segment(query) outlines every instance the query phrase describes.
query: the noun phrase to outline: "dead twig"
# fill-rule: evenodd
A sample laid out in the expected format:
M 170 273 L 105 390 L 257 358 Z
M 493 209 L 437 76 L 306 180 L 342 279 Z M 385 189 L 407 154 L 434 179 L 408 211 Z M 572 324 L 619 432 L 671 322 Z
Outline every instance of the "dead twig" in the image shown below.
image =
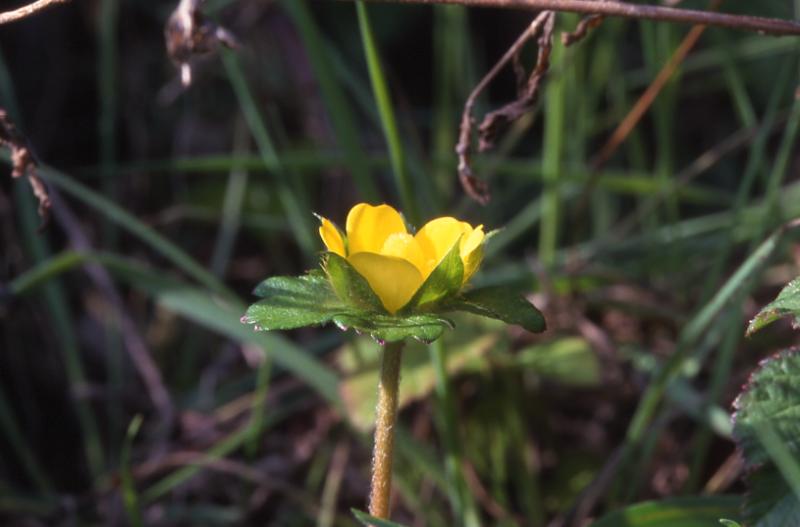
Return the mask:
M 537 61 L 527 81 L 520 91 L 518 99 L 486 115 L 479 126 L 479 151 L 484 151 L 492 147 L 499 129 L 522 116 L 534 105 L 538 97 L 541 82 L 549 67 L 549 60 L 552 42 L 555 14 L 549 11 L 544 11 L 537 16 L 500 59 L 475 87 L 465 102 L 456 152 L 458 156 L 458 172 L 460 180 L 467 194 L 481 204 L 489 202 L 490 196 L 486 182 L 477 179 L 471 170 L 472 135 L 474 123 L 473 111 L 476 100 L 509 62 L 514 62 L 518 78 L 522 77 L 518 56 L 525 44 L 530 40 L 538 36 L 539 51 Z
M 561 41 L 563 45 L 567 47 L 572 45 L 586 37 L 589 31 L 599 26 L 605 18 L 605 15 L 593 14 L 583 17 L 576 27 L 576 29 L 571 32 L 563 32 L 561 35 Z
M 643 4 L 626 3 L 615 0 L 366 0 L 372 2 L 433 5 L 440 4 L 450 4 L 471 7 L 485 7 L 530 10 L 546 10 L 579 13 L 658 21 L 715 26 L 774 35 L 800 35 L 800 25 L 797 21 L 745 15 L 739 15 Z
M 38 211 L 44 225 L 47 220 L 51 202 L 45 183 L 39 177 L 37 171 L 37 163 L 25 138 L 17 129 L 4 109 L 0 109 L 0 145 L 8 148 L 11 152 L 12 172 L 12 178 L 16 179 L 26 176 L 31 186 L 34 195 L 37 199 L 39 204 Z
M 52 6 L 69 2 L 71 0 L 37 0 L 35 2 L 13 10 L 0 13 L 0 24 L 4 24 L 17 21 L 37 13 Z

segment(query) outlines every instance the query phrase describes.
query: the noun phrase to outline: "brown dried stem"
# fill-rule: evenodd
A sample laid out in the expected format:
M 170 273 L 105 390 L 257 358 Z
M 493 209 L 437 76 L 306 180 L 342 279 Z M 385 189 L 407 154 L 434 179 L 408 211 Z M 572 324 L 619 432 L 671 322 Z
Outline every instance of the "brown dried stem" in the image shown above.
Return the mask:
M 472 7 L 486 7 L 531 10 L 546 10 L 578 13 L 588 15 L 594 14 L 608 16 L 723 27 L 775 35 L 800 35 L 800 23 L 795 21 L 744 15 L 738 15 L 642 4 L 633 4 L 612 0 L 366 0 L 373 2 L 383 2 L 432 5 L 439 4 L 451 4 Z
M 586 37 L 589 31 L 599 26 L 605 18 L 605 15 L 591 14 L 593 15 L 588 15 L 581 19 L 574 31 L 562 33 L 561 38 L 562 44 L 567 47 L 576 43 Z
M 8 148 L 11 152 L 12 172 L 12 178 L 19 178 L 26 176 L 31 186 L 33 192 L 39 203 L 38 212 L 43 221 L 46 221 L 51 204 L 50 198 L 46 186 L 37 174 L 37 164 L 24 136 L 16 128 L 4 109 L 0 109 L 0 145 Z
M 539 52 L 537 63 L 532 72 L 518 99 L 498 110 L 491 112 L 485 116 L 479 128 L 480 145 L 478 150 L 483 151 L 492 146 L 498 130 L 502 125 L 514 120 L 529 110 L 536 100 L 542 79 L 548 68 L 555 14 L 549 10 L 539 14 L 522 34 L 517 39 L 501 58 L 476 86 L 470 94 L 464 106 L 456 152 L 458 156 L 458 172 L 461 183 L 468 195 L 480 203 L 486 204 L 490 198 L 487 184 L 475 178 L 471 168 L 472 136 L 474 123 L 473 114 L 474 105 L 478 97 L 497 76 L 508 63 L 514 61 L 518 77 L 520 68 L 518 61 L 518 55 L 526 43 L 539 35 Z
M 17 9 L 0 13 L 0 24 L 4 24 L 14 22 L 37 13 L 38 12 L 55 5 L 69 2 L 69 0 L 37 0 L 37 1 Z

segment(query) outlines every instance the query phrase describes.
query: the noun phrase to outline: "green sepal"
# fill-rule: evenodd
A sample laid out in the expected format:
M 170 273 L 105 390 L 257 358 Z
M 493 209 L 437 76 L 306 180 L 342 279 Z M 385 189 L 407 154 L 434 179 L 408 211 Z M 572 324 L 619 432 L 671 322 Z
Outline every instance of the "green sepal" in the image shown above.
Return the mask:
M 256 287 L 254 294 L 263 299 L 249 306 L 242 320 L 243 322 L 255 325 L 257 330 L 284 330 L 329 322 L 333 316 L 346 308 L 335 294 L 323 273 L 315 271 L 303 276 L 295 277 L 280 276 L 268 278 Z
M 800 276 L 785 286 L 778 295 L 775 300 L 763 308 L 750 322 L 747 329 L 746 334 L 748 336 L 784 316 L 794 316 L 793 325 L 796 329 L 800 327 Z
M 242 319 L 243 323 L 252 324 L 257 331 L 284 330 L 333 322 L 342 330 L 352 329 L 359 333 L 367 334 L 380 343 L 393 342 L 409 338 L 428 343 L 438 339 L 445 329 L 455 327 L 451 320 L 432 314 L 413 314 L 405 316 L 392 316 L 374 309 L 364 309 L 352 304 L 348 304 L 337 294 L 325 273 L 317 270 L 300 277 L 272 277 L 262 282 L 253 293 L 262 299 L 249 307 Z M 358 273 L 338 255 L 329 256 L 327 270 L 334 269 L 334 276 L 350 278 L 345 291 L 352 299 L 354 295 L 366 294 L 358 288 L 369 287 L 361 276 L 353 277 L 351 273 Z M 362 301 L 362 305 L 370 303 Z M 359 285 L 359 279 L 364 283 Z M 370 288 L 369 293 L 374 297 Z
M 448 319 L 430 314 L 418 314 L 405 317 L 368 313 L 349 312 L 335 315 L 332 321 L 342 330 L 352 329 L 358 333 L 367 334 L 381 344 L 403 340 L 407 338 L 413 338 L 425 343 L 432 342 L 441 336 L 445 329 L 454 329 L 454 323 Z
M 488 287 L 469 291 L 442 306 L 443 310 L 464 311 L 499 320 L 507 323 L 519 325 L 530 332 L 543 332 L 547 327 L 543 316 L 537 308 L 516 291 L 506 287 Z
M 352 267 L 346 259 L 335 253 L 327 252 L 323 258 L 323 267 L 336 294 L 341 301 L 350 308 L 379 313 L 387 313 L 380 300 L 371 288 L 367 280 Z
M 407 304 L 401 309 L 401 313 L 409 313 L 419 310 L 428 310 L 434 306 L 443 299 L 456 294 L 462 287 L 464 271 L 464 266 L 460 254 L 460 237 L 450 250 L 431 273 Z

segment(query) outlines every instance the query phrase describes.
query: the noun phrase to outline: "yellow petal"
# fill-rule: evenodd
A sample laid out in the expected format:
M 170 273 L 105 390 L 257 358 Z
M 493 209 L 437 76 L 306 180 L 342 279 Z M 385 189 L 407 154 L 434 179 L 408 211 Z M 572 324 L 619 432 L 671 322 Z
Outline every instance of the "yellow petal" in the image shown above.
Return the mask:
M 407 232 L 404 221 L 401 216 L 395 209 L 388 205 L 372 206 L 368 204 L 362 203 L 353 207 L 349 212 L 346 223 L 346 230 L 349 253 L 354 254 L 360 252 L 366 252 L 379 253 L 390 234 Z
M 463 283 L 467 282 L 477 269 L 482 260 L 483 254 L 483 242 L 485 237 L 482 224 L 461 238 L 460 249 L 460 254 L 464 267 Z
M 388 312 L 394 314 L 407 303 L 423 282 L 422 276 L 416 267 L 406 260 L 399 258 L 366 252 L 352 254 L 348 259 L 349 263 L 365 278 Z
M 430 221 L 418 231 L 415 238 L 419 243 L 425 257 L 428 272 L 432 271 L 450 250 L 462 234 L 471 231 L 472 227 L 468 223 L 459 221 L 451 217 L 442 217 Z
M 345 248 L 344 241 L 339 231 L 334 224 L 325 218 L 321 218 L 321 225 L 319 228 L 319 234 L 328 250 L 337 254 L 340 256 L 345 257 Z
M 392 256 L 407 260 L 415 266 L 420 272 L 424 279 L 427 277 L 427 269 L 425 257 L 418 241 L 411 235 L 407 233 L 394 233 L 389 236 L 384 243 L 380 253 L 387 256 Z

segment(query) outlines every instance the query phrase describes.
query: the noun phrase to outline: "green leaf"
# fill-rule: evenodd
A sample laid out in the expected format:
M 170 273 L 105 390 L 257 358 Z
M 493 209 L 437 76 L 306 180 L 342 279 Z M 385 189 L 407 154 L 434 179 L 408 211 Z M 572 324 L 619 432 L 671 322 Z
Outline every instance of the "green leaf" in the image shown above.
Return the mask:
M 770 460 L 769 454 L 763 445 L 759 433 L 765 423 L 769 423 L 781 441 L 795 456 L 800 455 L 800 352 L 796 350 L 788 350 L 762 362 L 760 367 L 752 374 L 748 383 L 734 402 L 734 424 L 733 435 L 743 452 L 748 467 L 760 465 Z
M 737 522 L 732 520 L 726 519 L 720 519 L 719 522 L 725 527 L 741 527 L 741 525 Z
M 431 273 L 412 298 L 403 308 L 402 312 L 409 312 L 413 310 L 425 310 L 444 298 L 454 295 L 462 288 L 464 268 L 460 253 L 460 238 Z
M 746 333 L 748 336 L 777 320 L 782 317 L 787 316 L 794 316 L 793 325 L 796 329 L 800 327 L 800 276 L 785 286 L 776 299 L 761 310 L 756 317 L 751 320 L 748 326 Z
M 316 272 L 304 276 L 296 277 L 281 276 L 268 278 L 255 289 L 254 294 L 263 298 L 248 308 L 243 321 L 247 323 L 256 325 L 258 329 L 269 330 L 282 330 L 326 323 L 330 321 L 334 315 L 347 309 L 335 295 L 327 279 L 320 273 Z
M 401 524 L 382 519 L 376 518 L 364 512 L 357 509 L 351 509 L 351 511 L 358 521 L 368 527 L 406 527 Z
M 743 519 L 749 527 L 778 527 L 800 525 L 800 502 L 780 472 L 773 464 L 762 467 L 750 473 L 746 478 L 749 489 L 746 494 L 742 510 Z
M 540 311 L 522 296 L 509 288 L 501 287 L 487 287 L 468 292 L 446 306 L 446 309 L 466 311 L 487 317 L 497 319 L 510 324 L 516 324 L 532 332 L 541 332 L 545 330 L 546 326 L 544 318 Z
M 591 524 L 591 527 L 720 527 L 719 518 L 724 517 L 739 517 L 738 509 L 741 501 L 738 496 L 704 496 L 702 497 L 689 497 L 639 503 L 613 512 Z
M 444 318 L 428 314 L 419 314 L 406 317 L 385 315 L 374 313 L 363 313 L 352 312 L 335 315 L 332 320 L 343 330 L 353 329 L 357 332 L 367 334 L 380 343 L 400 341 L 410 337 L 423 342 L 429 343 L 439 338 L 445 329 L 454 327 L 452 322 Z
M 329 252 L 325 254 L 323 266 L 328 276 L 334 291 L 344 304 L 350 307 L 357 307 L 358 309 L 380 313 L 387 313 L 380 300 L 368 284 L 367 280 L 352 267 L 346 259 L 335 253 Z
M 762 362 L 734 403 L 735 409 L 733 435 L 744 455 L 746 468 L 750 469 L 747 480 L 751 489 L 746 496 L 743 512 L 747 524 L 756 527 L 774 527 L 800 524 L 800 502 L 798 498 L 800 486 L 800 469 L 796 460 L 800 454 L 800 351 L 793 349 L 784 351 Z

